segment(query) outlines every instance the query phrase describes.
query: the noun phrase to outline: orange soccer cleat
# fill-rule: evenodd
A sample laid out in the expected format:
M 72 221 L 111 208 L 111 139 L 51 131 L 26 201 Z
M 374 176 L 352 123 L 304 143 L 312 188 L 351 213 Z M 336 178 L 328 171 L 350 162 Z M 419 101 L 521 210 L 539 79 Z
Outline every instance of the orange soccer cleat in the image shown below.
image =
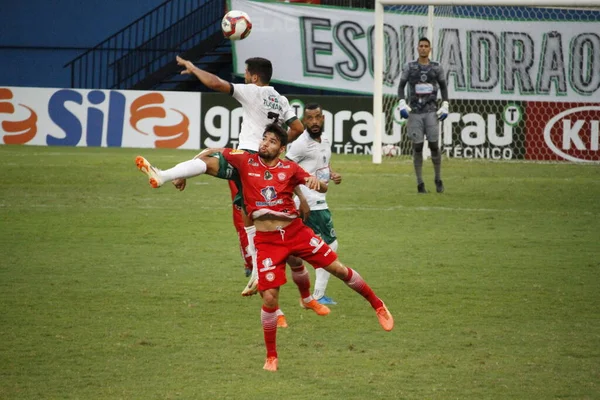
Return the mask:
M 300 299 L 300 304 L 302 308 L 306 309 L 310 309 L 314 311 L 317 315 L 324 316 L 328 315 L 330 313 L 330 309 L 326 306 L 321 304 L 315 300 L 313 299 L 309 302 L 307 303 Z
M 278 367 L 278 361 L 277 357 L 267 357 L 266 361 L 262 369 L 273 372 L 277 371 Z
M 288 325 L 286 320 L 285 315 L 279 315 L 277 318 L 277 327 L 280 328 L 288 328 Z
M 393 329 L 394 325 L 394 321 L 393 317 L 385 305 L 384 303 L 382 306 L 375 310 L 380 324 L 383 328 L 383 329 L 387 331 L 391 331 Z
M 159 175 L 158 170 L 149 163 L 145 158 L 141 156 L 137 156 L 135 160 L 136 165 L 139 170 L 144 173 L 148 176 L 150 185 L 154 188 L 158 188 L 158 187 L 162 186 L 163 182 Z

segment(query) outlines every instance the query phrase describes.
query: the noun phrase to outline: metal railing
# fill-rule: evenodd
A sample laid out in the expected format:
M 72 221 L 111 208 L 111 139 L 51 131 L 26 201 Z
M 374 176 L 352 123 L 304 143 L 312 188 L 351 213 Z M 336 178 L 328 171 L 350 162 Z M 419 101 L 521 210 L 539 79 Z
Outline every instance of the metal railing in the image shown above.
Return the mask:
M 71 69 L 71 88 L 102 88 L 125 89 L 133 87 L 137 82 L 173 62 L 176 55 L 189 50 L 220 30 L 220 22 L 225 9 L 225 0 L 168 0 L 163 3 L 65 65 Z

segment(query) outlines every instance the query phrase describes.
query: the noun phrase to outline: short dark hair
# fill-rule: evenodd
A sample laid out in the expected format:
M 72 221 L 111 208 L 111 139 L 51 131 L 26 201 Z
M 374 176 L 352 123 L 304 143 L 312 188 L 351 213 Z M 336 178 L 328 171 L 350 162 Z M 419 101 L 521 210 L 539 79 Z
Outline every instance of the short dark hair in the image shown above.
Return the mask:
M 305 106 L 305 110 L 314 110 L 318 109 L 322 111 L 322 106 L 320 104 L 316 103 L 310 103 Z
M 426 37 L 420 37 L 418 43 L 419 43 L 423 41 L 427 42 L 429 45 L 430 47 L 431 45 L 431 44 L 430 40 Z
M 254 57 L 246 60 L 247 69 L 250 74 L 254 75 L 258 75 L 260 81 L 264 84 L 269 84 L 271 79 L 273 70 L 272 63 L 267 59 L 259 57 Z
M 275 134 L 278 138 L 280 140 L 281 146 L 286 146 L 288 142 L 288 136 L 286 130 L 285 130 L 277 123 L 272 123 L 268 125 L 265 128 L 263 135 L 267 133 L 268 132 Z

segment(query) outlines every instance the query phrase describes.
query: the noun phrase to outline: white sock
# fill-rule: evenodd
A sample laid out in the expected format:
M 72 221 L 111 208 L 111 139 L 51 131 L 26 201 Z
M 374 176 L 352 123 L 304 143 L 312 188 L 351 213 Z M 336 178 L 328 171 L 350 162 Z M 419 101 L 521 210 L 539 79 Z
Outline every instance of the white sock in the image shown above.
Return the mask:
M 200 175 L 206 172 L 207 168 L 206 163 L 200 159 L 195 158 L 187 161 L 182 162 L 178 164 L 172 168 L 165 170 L 159 171 L 160 176 L 165 182 L 180 178 L 185 179 Z
M 324 296 L 330 275 L 331 274 L 322 268 L 315 268 L 315 275 L 316 275 L 314 287 L 313 297 L 317 300 Z
M 322 268 L 315 268 L 315 276 L 316 276 L 315 280 L 313 296 L 317 300 L 324 296 L 326 291 L 327 284 L 331 274 Z M 333 242 L 328 246 L 334 251 L 336 251 L 338 247 L 338 243 L 337 240 Z
M 254 239 L 256 232 L 255 226 L 248 226 L 243 228 L 246 233 L 248 241 L 248 252 L 251 256 L 252 262 L 252 278 L 258 279 L 258 271 L 256 263 L 257 263 L 256 250 L 254 244 Z
M 278 308 L 276 312 L 277 317 L 278 316 L 281 316 L 285 314 L 281 311 L 282 310 Z

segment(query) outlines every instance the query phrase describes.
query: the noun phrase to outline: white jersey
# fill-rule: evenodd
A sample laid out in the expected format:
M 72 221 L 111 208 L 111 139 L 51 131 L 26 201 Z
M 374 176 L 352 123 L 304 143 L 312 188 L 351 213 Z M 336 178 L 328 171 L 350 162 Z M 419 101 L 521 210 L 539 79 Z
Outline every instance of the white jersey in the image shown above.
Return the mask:
M 242 105 L 243 117 L 239 139 L 238 149 L 258 151 L 263 135 L 266 126 L 276 121 L 288 123 L 296 119 L 296 115 L 294 111 L 290 106 L 287 98 L 281 95 L 271 86 L 258 86 L 254 84 L 231 84 L 233 92 L 232 96 Z
M 331 142 L 322 135 L 320 143 L 313 139 L 306 130 L 298 137 L 298 139 L 289 145 L 287 150 L 286 157 L 302 166 L 307 172 L 321 180 L 329 183 L 330 177 Z M 301 184 L 301 189 L 306 199 L 311 210 L 321 210 L 328 209 L 326 198 L 326 194 L 311 190 Z M 298 200 L 296 199 L 298 205 Z

